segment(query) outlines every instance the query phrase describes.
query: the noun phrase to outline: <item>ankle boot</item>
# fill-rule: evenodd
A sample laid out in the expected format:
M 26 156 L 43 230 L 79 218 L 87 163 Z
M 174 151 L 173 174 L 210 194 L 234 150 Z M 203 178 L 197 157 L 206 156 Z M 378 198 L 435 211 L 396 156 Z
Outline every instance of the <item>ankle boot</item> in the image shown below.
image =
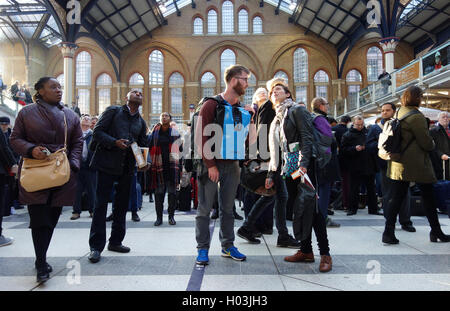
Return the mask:
M 395 237 L 394 230 L 395 232 L 395 227 L 390 227 L 386 226 L 382 238 L 382 242 L 388 244 L 398 244 L 399 242 L 399 240 Z
M 438 228 L 432 228 L 431 232 L 430 233 L 430 241 L 433 242 L 438 242 L 438 240 L 441 240 L 441 242 L 450 242 L 450 235 L 447 235 L 443 233 L 440 227 Z

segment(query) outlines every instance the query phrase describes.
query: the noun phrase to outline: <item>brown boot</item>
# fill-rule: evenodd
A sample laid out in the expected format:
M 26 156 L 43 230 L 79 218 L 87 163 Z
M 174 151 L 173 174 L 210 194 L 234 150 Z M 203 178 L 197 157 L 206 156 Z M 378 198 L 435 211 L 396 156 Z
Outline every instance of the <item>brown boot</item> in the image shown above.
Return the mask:
M 312 252 L 307 254 L 303 253 L 299 250 L 298 252 L 291 256 L 288 256 L 284 258 L 285 261 L 290 262 L 314 262 L 314 255 Z
M 319 267 L 319 271 L 322 272 L 327 272 L 331 270 L 332 270 L 332 259 L 331 257 L 326 255 L 322 255 L 321 257 L 321 261 Z

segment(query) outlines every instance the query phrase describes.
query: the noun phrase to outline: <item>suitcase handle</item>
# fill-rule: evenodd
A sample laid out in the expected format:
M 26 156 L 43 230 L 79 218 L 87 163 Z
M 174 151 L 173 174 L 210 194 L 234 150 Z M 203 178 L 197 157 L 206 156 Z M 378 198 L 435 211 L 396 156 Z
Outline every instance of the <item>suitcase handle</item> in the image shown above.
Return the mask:
M 445 161 L 447 160 L 442 160 L 443 166 L 443 180 L 446 180 L 445 167 Z

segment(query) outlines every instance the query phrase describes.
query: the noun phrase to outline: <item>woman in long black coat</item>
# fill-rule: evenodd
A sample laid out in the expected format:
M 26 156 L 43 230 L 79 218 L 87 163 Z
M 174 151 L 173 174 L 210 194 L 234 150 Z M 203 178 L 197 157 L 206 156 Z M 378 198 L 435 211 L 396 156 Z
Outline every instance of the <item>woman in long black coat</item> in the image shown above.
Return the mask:
M 76 174 L 80 167 L 82 148 L 82 133 L 78 116 L 73 111 L 61 104 L 62 91 L 59 83 L 55 78 L 45 77 L 39 80 L 34 87 L 37 92 L 35 96 L 35 104 L 27 105 L 19 112 L 10 140 L 11 146 L 16 153 L 26 158 L 45 159 L 47 155 L 42 151 L 46 148 L 52 153 L 64 147 L 65 135 L 65 129 L 64 114 L 67 121 L 67 155 L 71 170 L 70 178 L 67 183 L 59 187 L 33 192 L 27 192 L 23 187 L 19 185 L 19 199 L 22 204 L 27 204 L 30 217 L 30 225 L 36 256 L 37 282 L 47 281 L 52 268 L 46 261 L 46 253 L 50 243 L 53 232 L 62 210 L 62 206 L 73 206 L 75 198 L 77 178 Z M 22 160 L 19 169 L 19 180 L 22 164 Z

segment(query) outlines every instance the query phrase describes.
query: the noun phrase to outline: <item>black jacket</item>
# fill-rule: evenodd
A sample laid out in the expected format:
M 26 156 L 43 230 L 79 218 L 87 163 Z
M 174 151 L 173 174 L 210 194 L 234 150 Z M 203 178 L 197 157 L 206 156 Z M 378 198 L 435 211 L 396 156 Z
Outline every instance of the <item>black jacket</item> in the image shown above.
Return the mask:
M 352 127 L 348 132 L 343 135 L 341 143 L 341 149 L 342 155 L 346 157 L 349 164 L 348 169 L 351 172 L 363 175 L 369 175 L 377 173 L 377 167 L 375 157 L 369 153 L 367 149 L 360 151 L 356 151 L 356 145 L 366 145 L 367 130 L 364 127 L 360 132 Z
M 445 129 L 439 124 L 430 130 L 430 134 L 433 139 L 435 143 L 435 148 L 430 154 L 433 166 L 436 176 L 438 180 L 443 180 L 443 162 L 441 158 L 443 154 L 450 156 L 450 139 L 447 134 Z M 445 168 L 446 180 L 450 180 L 449 163 L 449 159 L 445 163 Z
M 86 141 L 86 145 L 88 148 L 88 154 L 86 160 L 84 161 L 82 157 L 81 161 L 81 165 L 80 168 L 83 169 L 90 169 L 89 165 L 92 159 L 94 153 L 89 146 L 93 138 L 93 133 L 92 131 L 88 133 L 84 139 Z
M 287 140 L 288 145 L 294 142 L 299 142 L 299 146 L 302 154 L 302 157 L 300 165 L 303 167 L 308 168 L 310 164 L 313 151 L 313 145 L 314 141 L 313 136 L 313 119 L 311 114 L 304 106 L 295 105 L 289 109 L 287 117 L 284 121 L 284 125 L 283 129 Z M 295 124 L 292 122 L 295 121 Z
M 340 149 L 341 149 L 341 143 L 343 135 L 348 131 L 348 129 L 346 125 L 342 124 L 335 125 L 337 126 L 332 127 L 332 130 L 336 139 L 338 150 L 338 156 L 339 164 L 341 168 L 346 170 L 348 166 L 346 157 L 343 154 Z
M 9 145 L 7 141 L 6 135 L 1 131 L 0 132 L 0 174 L 7 175 L 9 170 L 14 164 L 18 164 Z
M 116 140 L 123 139 L 128 139 L 130 143 L 135 142 L 141 147 L 147 147 L 147 127 L 145 122 L 139 113 L 131 115 L 127 105 L 121 106 L 110 106 L 101 115 L 94 129 L 93 136 L 93 141 L 95 149 L 90 166 L 93 169 L 98 170 L 113 175 L 133 174 L 136 163 L 131 149 L 122 150 L 115 145 Z

